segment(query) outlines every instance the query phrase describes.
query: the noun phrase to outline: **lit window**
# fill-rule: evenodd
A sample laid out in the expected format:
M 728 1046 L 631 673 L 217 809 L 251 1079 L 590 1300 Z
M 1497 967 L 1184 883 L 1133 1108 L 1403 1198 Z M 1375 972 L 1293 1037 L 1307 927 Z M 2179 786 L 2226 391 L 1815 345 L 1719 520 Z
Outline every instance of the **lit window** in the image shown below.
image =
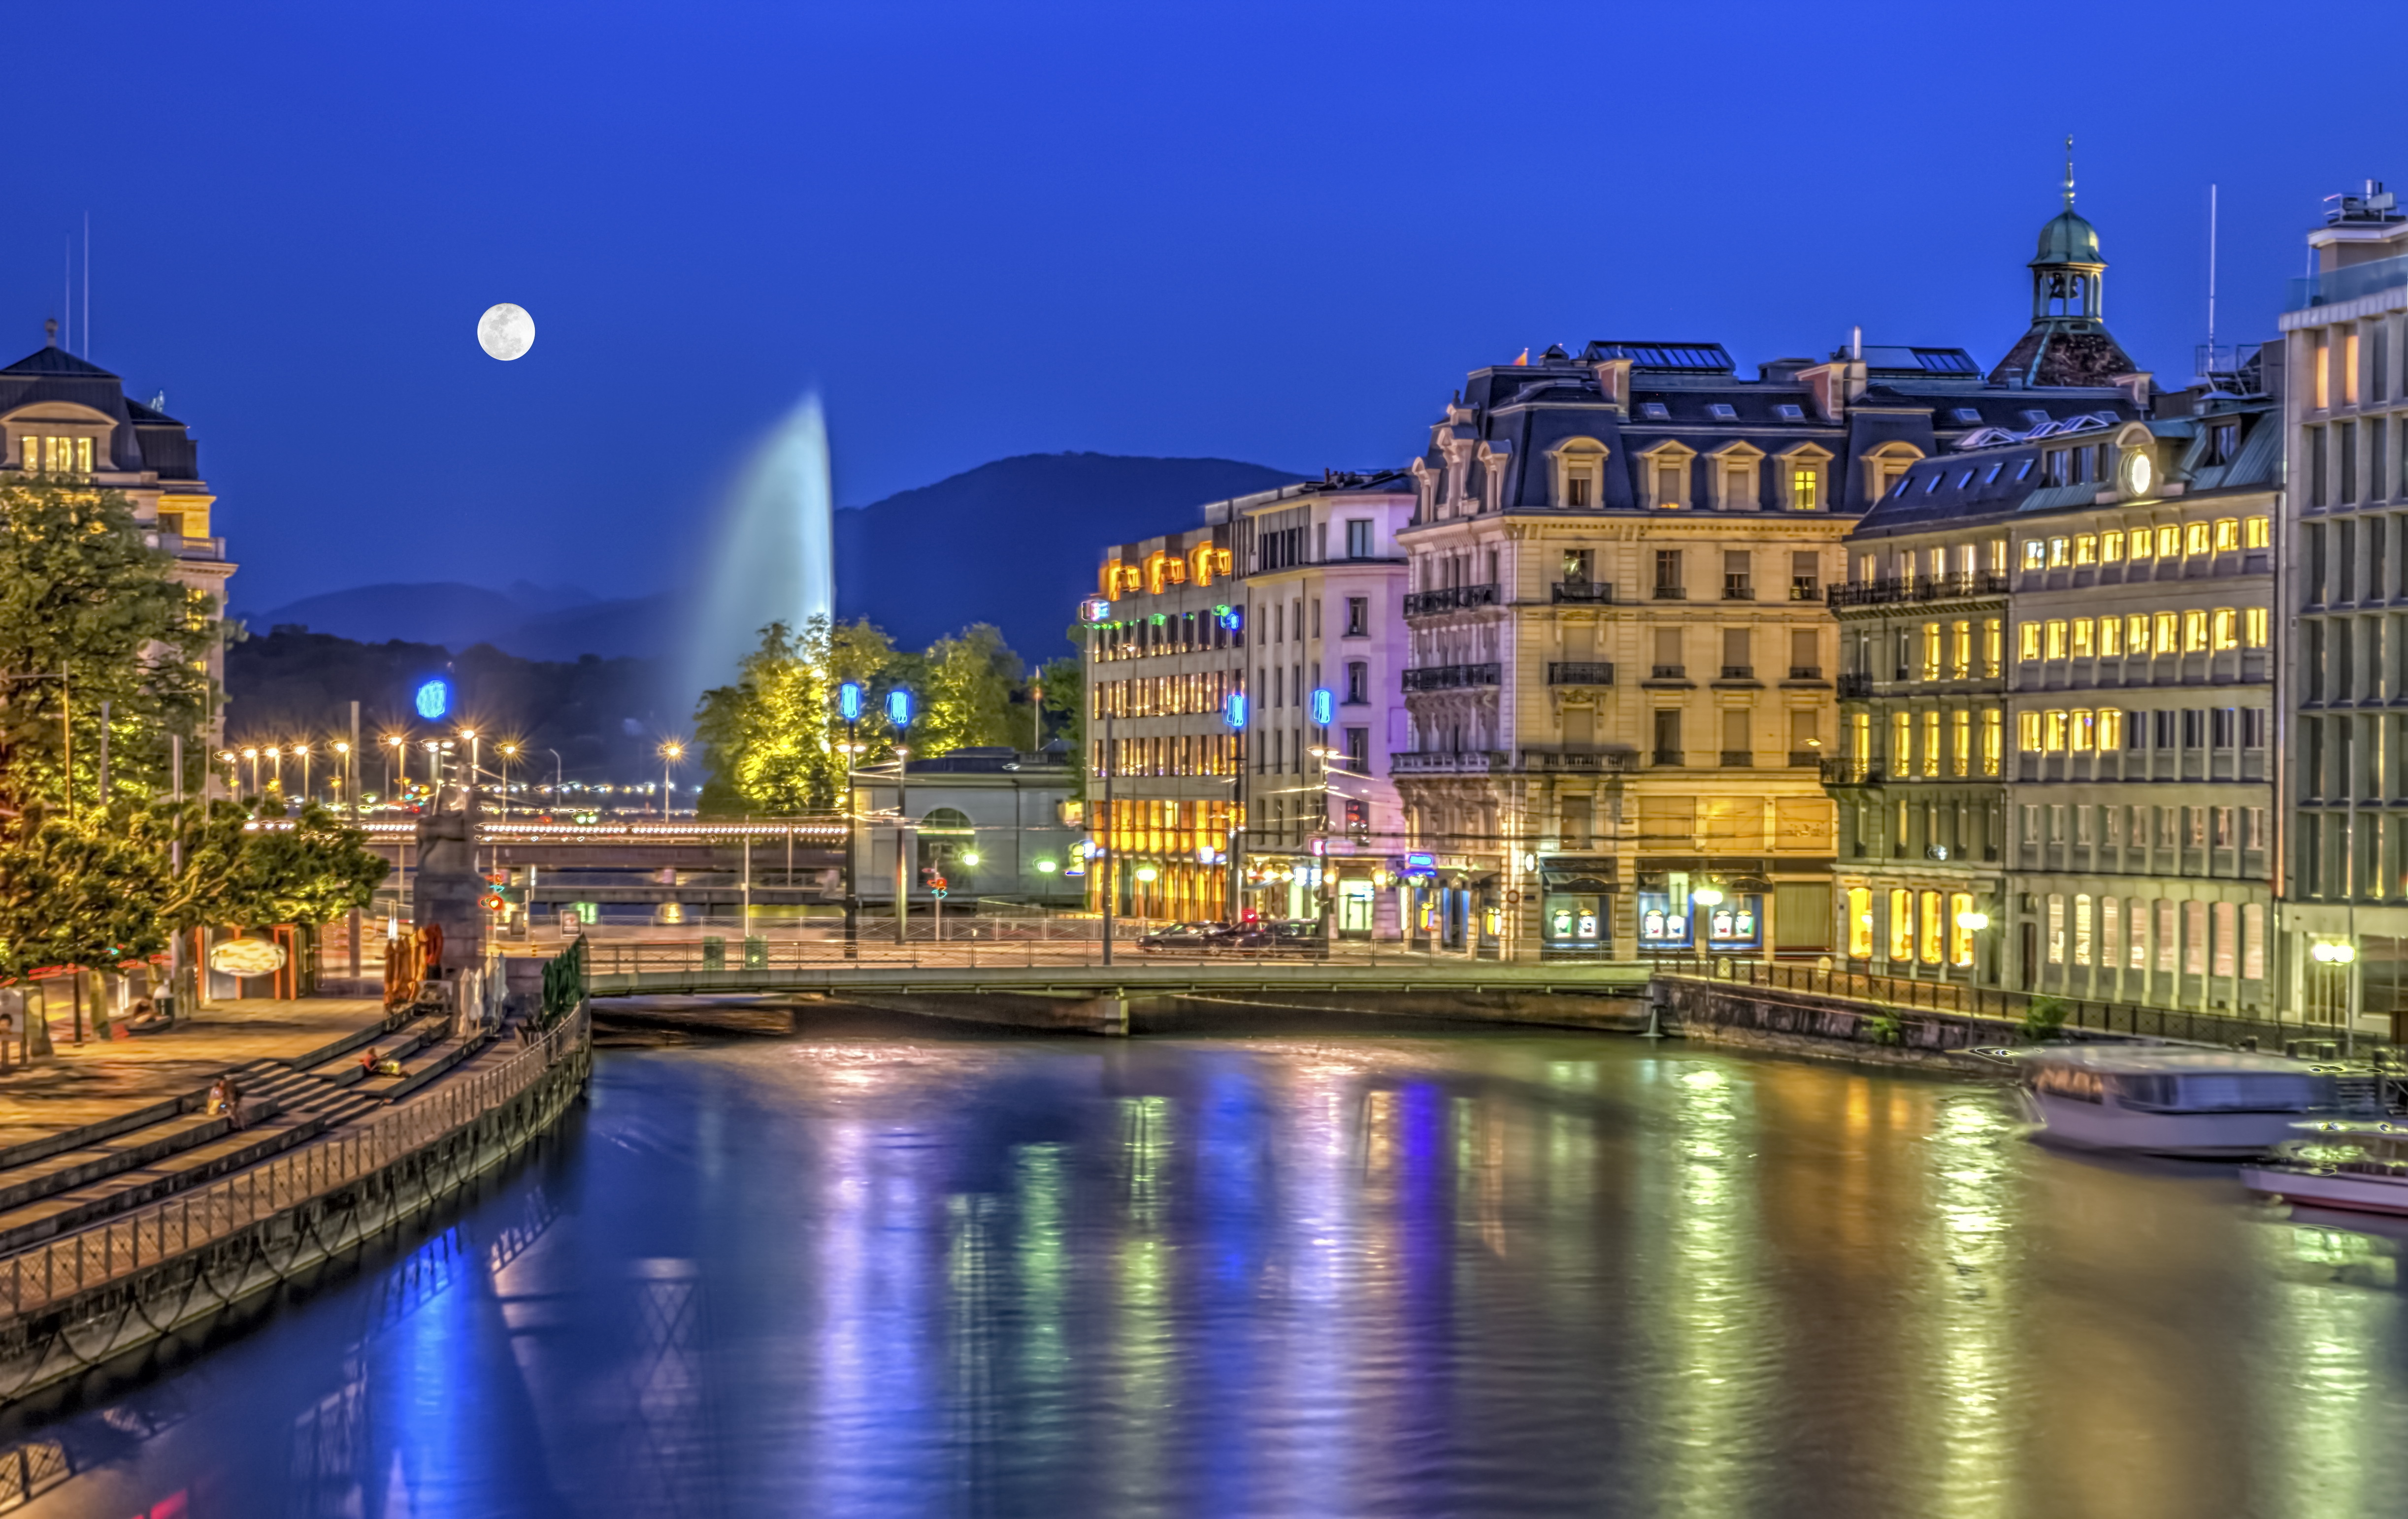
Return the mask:
M 2089 658 L 2094 654 L 2094 623 L 2091 618 L 2074 619 L 2071 625 L 2071 655 L 2075 658 Z
M 2184 531 L 2184 552 L 2190 555 L 2205 555 L 2211 552 L 2211 524 L 2205 522 L 2194 522 L 2187 524 Z
M 2124 556 L 2125 534 L 2121 531 L 2110 531 L 2100 535 L 2100 561 L 2109 564 L 2120 562 Z
M 2243 523 L 2243 546 L 2250 549 L 2261 549 L 2271 547 L 2271 524 L 2269 517 L 2260 515 L 2245 519 Z
M 1871 957 L 1873 942 L 1873 918 L 1870 889 L 1854 886 L 1847 892 L 1848 933 L 1848 953 L 1853 958 L 1864 959 Z
M 1957 680 L 1971 679 L 1971 674 L 1973 641 L 1971 621 L 1958 621 L 1953 624 L 1952 635 L 1951 678 Z
M 2076 536 L 2073 540 L 2073 564 L 2078 566 L 2093 565 L 2098 562 L 2098 539 L 2096 535 L 2086 534 Z
M 1950 963 L 1958 967 L 1971 967 L 1973 963 L 1973 930 L 1965 924 L 1972 910 L 1973 896 L 1965 893 L 1950 894 L 1947 902 L 1947 917 L 1950 951 Z
M 2261 649 L 2269 646 L 2269 609 L 2264 608 L 2248 608 L 2243 612 L 2243 642 L 2247 648 Z
M 2158 557 L 2174 557 L 2181 552 L 2181 533 L 2178 527 L 2170 524 L 2159 527 L 2157 531 L 2157 552 Z
M 2068 623 L 2064 620 L 2052 619 L 2045 622 L 2045 657 L 2052 660 L 2068 657 Z
M 2023 622 L 2018 628 L 2018 657 L 2022 660 L 2038 660 L 2041 656 L 2041 623 L 2034 622 Z
M 1669 418 L 1669 413 L 1664 404 L 1659 402 L 1642 402 L 1640 407 L 1640 415 L 1643 418 L 1654 420 L 1665 420 Z
M 1923 655 L 1921 679 L 1928 681 L 1937 681 L 1941 677 L 1942 659 L 1942 623 L 1929 623 L 1923 625 Z
M 1992 462 L 1983 475 L 1982 483 L 1985 486 L 1996 483 L 2003 466 L 2003 461 Z
M 1924 713 L 1923 750 L 1921 759 L 1921 774 L 1926 777 L 1937 777 L 1940 773 L 1942 740 L 1942 715 L 1936 709 Z
M 1777 415 L 1784 420 L 1802 420 L 1802 408 L 1796 404 L 1783 403 L 1775 408 Z
M 1952 716 L 1951 775 L 1961 777 L 1969 773 L 1971 756 L 1971 713 L 1970 709 L 1957 709 Z
M 2037 752 L 2041 749 L 2042 730 L 2042 714 L 2035 709 L 2017 712 L 2018 749 L 2022 752 Z
M 2024 542 L 2024 562 L 2026 569 L 2040 569 L 2045 566 L 2046 547 L 2043 539 L 2032 538 Z
M 2090 752 L 2096 747 L 2097 733 L 2095 715 L 2090 709 L 2076 709 L 2069 714 L 2071 747 L 2074 752 Z
M 2111 616 L 2100 619 L 2098 632 L 2099 643 L 2098 652 L 2100 657 L 2119 657 L 2124 652 L 2124 620 L 2118 617 Z
M 1820 478 L 1819 469 L 1811 466 L 1799 466 L 1793 468 L 1791 475 L 1791 504 L 1794 510 L 1813 510 L 1819 509 L 1820 493 L 1819 486 Z
M 2154 614 L 2154 650 L 2159 653 L 2173 653 L 2177 652 L 2178 618 L 2175 612 L 2167 611 Z
M 2098 746 L 2102 751 L 2114 751 L 2123 747 L 2123 724 L 2124 714 L 2121 709 L 2104 709 L 2098 713 Z
M 2215 520 L 2213 524 L 2213 550 L 2218 553 L 2237 551 L 2240 547 L 2240 523 L 2238 519 L 2226 518 Z
M 2129 537 L 2129 552 L 2131 559 L 2138 560 L 2151 558 L 2153 553 L 2153 536 L 2150 529 L 2143 527 L 2132 531 Z
M 1904 889 L 1895 889 L 1890 892 L 1889 959 L 1901 962 L 1911 959 L 1914 953 L 1914 893 Z
M 2069 713 L 2064 710 L 2049 710 L 2043 714 L 2043 752 L 2059 752 L 2066 751 L 2069 736 Z
M 2028 479 L 2033 467 L 2034 462 L 2032 458 L 2028 457 L 2021 461 L 2014 478 L 2018 483 Z
M 2182 613 L 2183 649 L 2185 652 L 2204 651 L 2208 646 L 2208 615 L 2203 609 L 2194 609 Z
M 1983 775 L 1997 776 L 2000 771 L 2003 715 L 1999 709 L 1986 709 L 1983 715 L 1983 738 L 1982 741 Z
M 2218 609 L 2213 611 L 2211 622 L 2211 648 L 2215 651 L 2229 650 L 2238 647 L 2237 619 L 2234 610 L 2229 609 Z
M 2048 567 L 2065 567 L 2070 562 L 2070 539 L 2061 537 L 2049 538 L 2048 556 Z

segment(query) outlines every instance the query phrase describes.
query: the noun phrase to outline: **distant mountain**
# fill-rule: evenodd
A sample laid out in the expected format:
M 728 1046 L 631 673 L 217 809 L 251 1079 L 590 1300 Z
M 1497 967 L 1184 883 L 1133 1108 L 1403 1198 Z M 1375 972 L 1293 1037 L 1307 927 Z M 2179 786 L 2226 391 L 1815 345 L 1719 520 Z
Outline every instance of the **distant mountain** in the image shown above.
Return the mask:
M 835 513 L 837 612 L 844 619 L 867 616 L 906 647 L 920 647 L 971 622 L 992 622 L 1032 664 L 1068 652 L 1064 637 L 1079 600 L 1093 592 L 1100 550 L 1108 545 L 1197 526 L 1202 504 L 1294 482 L 1297 474 L 1236 460 L 1063 453 L 1011 456 L 861 508 Z
M 1010 457 L 834 516 L 837 609 L 842 619 L 868 617 L 904 647 L 918 648 L 974 622 L 993 623 L 1031 665 L 1069 651 L 1063 638 L 1079 600 L 1092 592 L 1099 552 L 1105 546 L 1193 527 L 1203 504 L 1293 482 L 1297 474 L 1238 461 L 1063 453 Z M 288 625 L 369 644 L 396 640 L 461 652 L 481 642 L 524 660 L 670 656 L 685 639 L 675 593 L 605 601 L 571 587 L 539 587 L 523 581 L 500 591 L 454 582 L 383 583 L 308 597 L 265 612 L 237 612 L 256 635 Z

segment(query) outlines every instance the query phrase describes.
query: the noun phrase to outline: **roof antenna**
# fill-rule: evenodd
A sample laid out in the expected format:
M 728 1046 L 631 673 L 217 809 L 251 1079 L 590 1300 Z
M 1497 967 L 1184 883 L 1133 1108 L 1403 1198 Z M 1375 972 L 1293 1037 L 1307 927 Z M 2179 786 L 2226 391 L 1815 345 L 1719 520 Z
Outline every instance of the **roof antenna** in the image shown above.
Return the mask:
M 82 334 L 82 355 L 88 359 L 90 344 L 90 215 L 87 210 L 84 217 L 83 240 L 83 303 L 80 326 Z
M 70 234 L 63 241 L 63 258 L 64 318 L 65 330 L 65 340 L 62 347 L 71 351 L 73 341 L 73 318 L 74 302 L 73 280 L 73 237 Z
M 2066 208 L 2069 213 L 2073 209 L 2075 198 L 2075 184 L 2073 171 L 2073 136 L 2069 134 L 2065 140 L 2065 165 L 2064 193 Z
M 2216 316 L 2218 185 L 2212 183 L 2207 309 L 2207 371 L 2212 374 L 2217 362 L 2215 339 Z

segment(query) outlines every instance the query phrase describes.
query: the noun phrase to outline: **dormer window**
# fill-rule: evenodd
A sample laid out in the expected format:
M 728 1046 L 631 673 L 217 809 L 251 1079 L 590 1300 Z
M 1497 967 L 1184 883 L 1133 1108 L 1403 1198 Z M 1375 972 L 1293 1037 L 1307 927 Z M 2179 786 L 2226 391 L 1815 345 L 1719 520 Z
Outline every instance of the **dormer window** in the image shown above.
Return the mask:
M 1640 405 L 1639 412 L 1641 417 L 1652 420 L 1669 420 L 1669 412 L 1665 404 L 1658 402 L 1644 402 Z
M 1775 460 L 1775 482 L 1784 509 L 1801 511 L 1820 510 L 1826 509 L 1826 473 L 1833 455 L 1813 443 L 1801 443 L 1779 454 Z
M 1678 509 L 1690 505 L 1690 467 L 1696 452 L 1676 441 L 1666 440 L 1640 456 L 1641 478 L 1646 495 L 1645 506 L 1656 509 Z
M 1736 419 L 1736 410 L 1732 406 L 1723 403 L 1713 403 L 1709 406 L 1709 414 L 1715 419 L 1727 421 Z
M 1561 444 L 1553 452 L 1556 476 L 1556 503 L 1565 509 L 1593 509 L 1601 504 L 1601 490 L 1606 451 L 1602 443 L 1588 437 L 1575 437 Z
M 1783 420 L 1795 421 L 1803 420 L 1803 411 L 1799 406 L 1790 403 L 1783 403 L 1776 406 L 1776 414 Z
M 20 437 L 20 467 L 30 473 L 59 474 L 91 474 L 93 465 L 93 439 L 89 437 L 36 436 L 28 434 Z

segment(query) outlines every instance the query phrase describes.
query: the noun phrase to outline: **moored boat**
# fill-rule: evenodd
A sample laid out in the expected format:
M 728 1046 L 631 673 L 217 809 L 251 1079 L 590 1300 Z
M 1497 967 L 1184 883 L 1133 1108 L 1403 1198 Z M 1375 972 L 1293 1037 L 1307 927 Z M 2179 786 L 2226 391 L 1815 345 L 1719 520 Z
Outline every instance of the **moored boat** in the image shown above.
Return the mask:
M 2259 1154 L 2294 1137 L 2295 1125 L 2335 1108 L 2335 1086 L 2329 1069 L 2291 1059 L 2254 1053 L 2099 1044 L 2050 1047 L 2014 1052 L 2023 1070 L 2021 1095 L 2027 1112 L 2052 1140 L 2087 1148 L 2190 1156 L 2246 1156 Z
M 2408 1126 L 2384 1119 L 2335 1119 L 2295 1124 L 2295 1136 L 2278 1146 L 2272 1158 L 2242 1166 L 2240 1175 L 2244 1185 L 2258 1195 L 2298 1205 L 2408 1216 Z

